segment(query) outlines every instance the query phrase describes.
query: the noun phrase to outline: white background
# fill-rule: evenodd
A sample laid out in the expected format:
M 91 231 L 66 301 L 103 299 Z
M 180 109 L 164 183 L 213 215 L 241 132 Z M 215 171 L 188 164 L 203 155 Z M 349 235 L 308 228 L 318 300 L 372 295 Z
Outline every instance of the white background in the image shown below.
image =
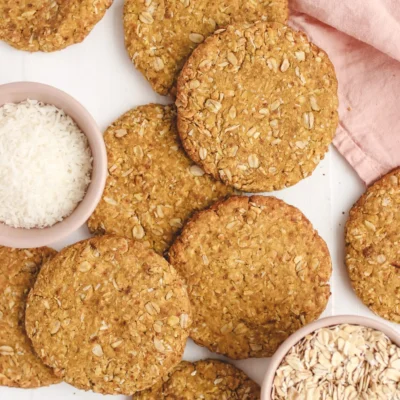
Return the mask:
M 0 84 L 16 81 L 35 81 L 52 85 L 67 92 L 83 104 L 94 117 L 103 131 L 119 116 L 130 108 L 152 102 L 169 103 L 171 99 L 158 96 L 131 63 L 124 47 L 122 19 L 123 0 L 116 0 L 102 20 L 82 44 L 74 45 L 56 53 L 29 53 L 16 50 L 4 43 L 0 42 Z M 333 274 L 331 284 L 332 297 L 324 315 L 354 314 L 377 318 L 361 302 L 352 291 L 344 264 L 344 225 L 347 218 L 348 211 L 364 190 L 364 186 L 356 174 L 332 146 L 327 156 L 312 176 L 293 187 L 273 194 L 299 208 L 311 221 L 329 246 L 333 264 Z M 0 400 L 91 399 L 127 399 L 127 396 L 106 396 L 78 390 L 66 384 L 60 384 L 45 388 L 31 390 L 0 388 Z M 234 363 L 260 384 L 268 365 L 268 359 L 250 359 Z M 217 356 L 189 342 L 185 354 L 185 359 L 192 360 Z M 58 250 L 69 244 L 90 236 L 85 226 L 62 242 L 53 245 Z M 400 325 L 393 325 L 400 333 Z

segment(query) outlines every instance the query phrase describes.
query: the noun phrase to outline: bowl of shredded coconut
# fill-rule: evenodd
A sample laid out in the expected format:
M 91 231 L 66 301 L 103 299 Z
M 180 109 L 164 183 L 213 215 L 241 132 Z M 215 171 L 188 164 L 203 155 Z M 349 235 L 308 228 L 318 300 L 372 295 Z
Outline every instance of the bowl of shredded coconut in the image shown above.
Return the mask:
M 0 86 L 0 245 L 20 248 L 38 247 L 51 244 L 65 237 L 83 225 L 94 210 L 101 198 L 107 175 L 107 156 L 102 134 L 94 119 L 81 104 L 65 92 L 47 85 L 30 82 L 17 82 Z

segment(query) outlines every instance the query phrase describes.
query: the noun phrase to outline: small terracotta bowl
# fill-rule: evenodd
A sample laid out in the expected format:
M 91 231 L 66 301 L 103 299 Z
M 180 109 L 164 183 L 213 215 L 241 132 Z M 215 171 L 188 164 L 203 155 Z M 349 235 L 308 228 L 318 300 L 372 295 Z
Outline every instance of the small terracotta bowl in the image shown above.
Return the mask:
M 73 119 L 87 137 L 93 158 L 93 165 L 91 181 L 85 196 L 70 216 L 59 222 L 49 227 L 41 229 L 32 229 L 14 228 L 0 222 L 0 244 L 5 246 L 19 248 L 30 248 L 48 245 L 66 237 L 84 224 L 92 213 L 101 199 L 107 176 L 107 156 L 103 136 L 96 122 L 86 109 L 76 100 L 65 92 L 48 85 L 30 82 L 16 82 L 0 86 L 0 107 L 6 103 L 17 103 L 29 99 L 35 100 L 54 105 L 62 110 Z
M 290 349 L 306 336 L 319 329 L 332 326 L 344 324 L 357 325 L 368 327 L 382 332 L 390 338 L 395 345 L 400 346 L 400 334 L 386 325 L 376 320 L 358 316 L 342 315 L 340 316 L 328 317 L 316 321 L 305 326 L 293 334 L 279 347 L 277 351 L 271 359 L 269 367 L 262 384 L 261 400 L 271 400 L 272 389 L 276 371 Z

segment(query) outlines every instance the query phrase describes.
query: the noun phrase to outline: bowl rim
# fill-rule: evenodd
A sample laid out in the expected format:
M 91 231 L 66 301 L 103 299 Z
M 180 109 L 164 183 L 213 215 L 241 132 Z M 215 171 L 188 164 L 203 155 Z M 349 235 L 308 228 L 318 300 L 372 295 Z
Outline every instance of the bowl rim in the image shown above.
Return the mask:
M 26 98 L 41 101 L 41 97 L 46 96 L 59 98 L 60 102 L 65 104 L 65 108 L 73 109 L 73 114 L 79 115 L 80 122 L 68 112 L 65 112 L 77 123 L 81 130 L 88 138 L 93 159 L 92 164 L 92 179 L 82 200 L 72 212 L 69 216 L 49 227 L 28 229 L 11 227 L 1 222 L 0 226 L 5 226 L 8 231 L 12 230 L 24 232 L 20 237 L 10 237 L 5 233 L 0 231 L 0 245 L 17 248 L 30 248 L 46 246 L 58 241 L 64 239 L 82 226 L 94 211 L 101 199 L 105 187 L 107 176 L 107 153 L 102 131 L 89 111 L 77 100 L 66 92 L 53 86 L 39 82 L 25 81 L 17 81 L 0 85 L 0 93 L 4 93 L 15 95 L 23 94 L 25 92 L 37 93 L 37 98 L 31 94 L 27 95 Z M 86 129 L 82 129 L 80 125 L 83 120 L 85 121 Z M 96 149 L 96 157 L 94 157 L 93 151 L 94 146 Z M 54 106 L 63 109 L 59 104 Z M 84 202 L 90 192 L 90 197 Z M 91 132 L 89 138 L 87 131 Z M 93 170 L 97 170 L 96 171 L 93 177 Z
M 366 317 L 354 315 L 337 315 L 319 319 L 304 326 L 287 338 L 280 346 L 271 358 L 270 363 L 263 379 L 261 391 L 261 400 L 271 400 L 271 392 L 276 371 L 283 359 L 291 348 L 307 335 L 321 328 L 345 324 L 357 325 L 364 326 L 378 330 L 387 335 L 396 345 L 400 346 L 400 334 L 386 324 L 378 320 Z

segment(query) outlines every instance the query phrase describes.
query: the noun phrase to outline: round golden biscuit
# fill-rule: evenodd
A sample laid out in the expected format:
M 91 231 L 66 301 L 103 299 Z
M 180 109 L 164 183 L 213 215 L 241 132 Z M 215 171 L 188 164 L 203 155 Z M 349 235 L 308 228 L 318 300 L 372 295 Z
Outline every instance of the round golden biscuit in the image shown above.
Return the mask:
M 304 325 L 318 318 L 326 306 L 330 295 L 331 260 L 327 246 L 303 214 L 297 209 L 273 197 L 254 196 L 250 197 L 235 196 L 223 202 L 219 202 L 207 210 L 196 214 L 187 224 L 171 248 L 169 254 L 171 263 L 186 280 L 193 311 L 193 325 L 190 335 L 195 342 L 215 352 L 224 354 L 233 359 L 242 359 L 252 357 L 270 357 L 288 336 Z
M 252 25 L 235 25 L 219 31 L 197 47 L 186 63 L 179 78 L 177 88 L 178 129 L 183 145 L 189 156 L 207 172 L 238 189 L 249 192 L 261 192 L 277 190 L 293 185 L 311 174 L 324 156 L 334 136 L 338 123 L 338 112 L 337 82 L 334 69 L 326 53 L 310 43 L 305 35 L 281 24 L 260 22 Z
M 78 388 L 105 394 L 123 394 L 130 395 L 151 386 L 180 362 L 185 346 L 191 321 L 190 305 L 185 284 L 173 267 L 153 251 L 134 241 L 116 236 L 103 236 L 82 241 L 64 249 L 42 269 L 33 289 L 29 295 L 26 312 L 26 329 L 36 351 L 46 364 L 54 368 L 55 373 L 67 382 Z
M 107 9 L 112 5 L 112 0 L 28 0 L 0 0 L 0 39 L 18 49 L 33 52 L 39 51 L 50 52 L 62 49 L 73 44 L 82 42 L 92 29 L 102 19 Z
M 389 173 L 370 186 L 352 208 L 346 226 L 346 262 L 352 285 L 356 293 L 365 304 L 380 316 L 400 324 L 400 189 L 400 167 Z
M 24 321 L 25 315 L 26 298 L 36 279 L 38 273 L 43 264 L 56 254 L 56 251 L 46 247 L 34 249 L 15 249 L 0 246 L 0 385 L 5 386 L 24 388 L 33 388 L 50 385 L 60 382 L 51 369 L 44 365 L 34 352 L 32 345 L 25 331 Z
M 139 392 L 133 396 L 133 400 L 181 400 L 179 399 L 192 400 L 202 399 L 211 400 L 260 400 L 260 387 L 243 372 L 230 364 L 215 360 L 210 359 L 191 363 L 183 360 L 168 376 L 151 388 L 143 392 Z
M 160 0 L 125 0 L 124 15 L 125 45 L 132 61 L 159 94 L 166 95 L 170 92 L 174 93 L 177 78 L 187 58 L 195 48 L 217 29 L 233 23 L 254 22 L 261 20 L 276 21 L 285 23 L 288 17 L 288 0 Z
M 176 129 L 176 116 L 174 107 L 151 104 L 128 111 L 108 128 L 104 135 L 108 156 L 109 174 L 102 200 L 88 222 L 91 233 L 100 234 L 109 233 L 127 237 L 143 242 L 146 246 L 154 248 L 158 253 L 162 253 L 169 247 L 177 233 L 193 212 L 207 207 L 215 201 L 232 193 L 232 189 L 206 174 L 187 157 L 182 148 Z

